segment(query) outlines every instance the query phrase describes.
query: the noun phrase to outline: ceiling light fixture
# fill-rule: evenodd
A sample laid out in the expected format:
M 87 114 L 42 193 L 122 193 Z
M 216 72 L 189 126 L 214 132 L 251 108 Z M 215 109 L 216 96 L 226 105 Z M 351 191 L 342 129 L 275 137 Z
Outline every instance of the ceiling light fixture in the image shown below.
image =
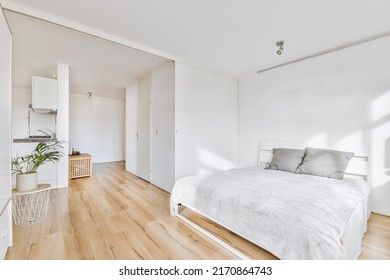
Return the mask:
M 279 49 L 277 50 L 277 54 L 280 55 L 281 55 L 283 50 L 284 50 L 284 42 L 282 39 L 281 41 L 277 41 L 276 44 L 277 47 L 278 45 Z

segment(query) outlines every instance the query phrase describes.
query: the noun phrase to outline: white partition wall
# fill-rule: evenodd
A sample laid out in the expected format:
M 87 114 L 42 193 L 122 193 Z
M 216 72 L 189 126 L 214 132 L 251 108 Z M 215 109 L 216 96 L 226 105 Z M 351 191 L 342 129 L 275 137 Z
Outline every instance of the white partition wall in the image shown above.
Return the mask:
M 11 157 L 11 77 L 12 41 L 12 37 L 0 5 L 0 90 L 0 157 L 0 259 L 3 259 L 7 251 L 7 248 L 12 245 L 12 238 L 11 205 L 11 171 L 10 167 Z
M 175 123 L 176 127 L 175 144 L 175 178 L 192 175 L 230 169 L 237 166 L 238 154 L 238 81 L 193 67 L 175 62 Z

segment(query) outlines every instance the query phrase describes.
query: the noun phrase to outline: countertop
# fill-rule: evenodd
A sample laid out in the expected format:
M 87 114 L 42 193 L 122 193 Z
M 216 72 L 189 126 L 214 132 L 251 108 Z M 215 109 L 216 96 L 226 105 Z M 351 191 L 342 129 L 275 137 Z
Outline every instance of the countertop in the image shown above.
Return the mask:
M 54 142 L 59 141 L 55 138 L 21 138 L 17 139 L 13 139 L 13 143 L 30 143 L 47 142 Z

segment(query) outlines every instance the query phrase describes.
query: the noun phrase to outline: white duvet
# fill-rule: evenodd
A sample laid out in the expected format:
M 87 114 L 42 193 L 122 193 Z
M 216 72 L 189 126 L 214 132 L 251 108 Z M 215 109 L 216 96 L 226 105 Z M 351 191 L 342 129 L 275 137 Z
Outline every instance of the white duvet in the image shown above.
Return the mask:
M 185 177 L 180 179 L 176 182 L 171 195 L 171 210 L 174 215 L 174 206 L 180 203 L 196 210 L 229 229 L 269 251 L 281 259 L 354 259 L 360 254 L 361 240 L 366 228 L 368 213 L 367 205 L 370 187 L 364 180 L 347 178 L 341 180 L 305 175 L 300 175 L 281 171 L 265 170 L 260 167 L 256 166 L 248 168 L 230 170 L 207 175 Z

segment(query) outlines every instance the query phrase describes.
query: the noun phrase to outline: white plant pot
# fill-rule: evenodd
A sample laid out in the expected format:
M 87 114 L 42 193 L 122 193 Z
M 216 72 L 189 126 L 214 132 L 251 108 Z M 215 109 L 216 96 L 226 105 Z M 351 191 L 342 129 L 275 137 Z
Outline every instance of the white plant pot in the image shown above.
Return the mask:
M 26 191 L 31 190 L 37 188 L 37 173 L 31 173 L 29 174 L 17 174 L 16 177 L 16 189 L 19 191 Z

